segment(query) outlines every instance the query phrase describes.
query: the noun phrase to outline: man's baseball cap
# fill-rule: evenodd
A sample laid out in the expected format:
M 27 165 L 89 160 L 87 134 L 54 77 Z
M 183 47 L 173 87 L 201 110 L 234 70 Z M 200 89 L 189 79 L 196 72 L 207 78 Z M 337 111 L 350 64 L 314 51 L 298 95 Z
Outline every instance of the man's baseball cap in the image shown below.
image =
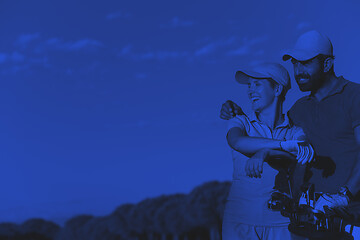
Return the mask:
M 240 70 L 236 72 L 235 77 L 236 81 L 240 83 L 241 84 L 247 84 L 249 79 L 249 78 L 260 79 L 272 79 L 276 82 L 284 87 L 285 91 L 287 91 L 291 88 L 290 77 L 288 72 L 285 67 L 284 68 L 281 64 L 275 63 L 264 63 L 257 65 L 252 68 L 244 70 Z
M 293 58 L 299 61 L 305 61 L 313 58 L 321 54 L 328 56 L 333 56 L 333 47 L 330 39 L 326 36 L 317 31 L 313 30 L 305 33 L 299 37 L 293 49 L 285 50 L 283 56 L 283 60 L 286 61 Z

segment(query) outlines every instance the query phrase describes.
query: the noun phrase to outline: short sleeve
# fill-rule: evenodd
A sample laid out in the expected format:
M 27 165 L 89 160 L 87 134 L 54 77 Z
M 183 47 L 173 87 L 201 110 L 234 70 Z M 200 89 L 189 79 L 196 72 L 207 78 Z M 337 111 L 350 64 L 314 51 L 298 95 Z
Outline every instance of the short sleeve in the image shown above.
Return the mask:
M 301 140 L 306 141 L 307 139 L 307 138 L 304 132 L 301 127 L 295 126 L 294 125 L 292 131 L 293 129 L 291 140 Z
M 248 125 L 247 121 L 247 117 L 243 116 L 237 116 L 229 120 L 228 125 L 228 127 L 227 131 L 228 131 L 232 128 L 236 127 L 241 129 L 242 131 L 246 131 L 247 129 L 247 125 Z
M 349 109 L 349 113 L 351 120 L 352 128 L 354 128 L 360 125 L 360 85 L 356 84 L 356 87 L 352 89 L 353 91 L 351 98 L 350 98 L 348 103 L 345 104 L 347 104 L 351 107 Z
M 290 109 L 287 114 L 289 118 L 292 123 L 298 126 L 300 126 L 303 120 L 302 121 L 302 116 L 307 113 L 306 102 L 307 97 L 302 97 L 294 103 L 294 104 Z

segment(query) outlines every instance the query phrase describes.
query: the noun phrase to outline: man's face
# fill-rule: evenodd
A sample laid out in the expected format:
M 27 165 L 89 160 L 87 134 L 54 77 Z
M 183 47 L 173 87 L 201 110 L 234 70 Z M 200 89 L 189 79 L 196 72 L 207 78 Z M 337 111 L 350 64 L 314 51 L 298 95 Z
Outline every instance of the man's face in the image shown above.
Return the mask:
M 261 111 L 267 107 L 272 104 L 275 98 L 275 90 L 273 86 L 271 84 L 269 80 L 265 79 L 257 79 L 249 78 L 248 85 L 248 96 L 250 100 L 252 105 L 252 109 L 257 112 Z
M 318 57 L 316 57 L 306 61 L 299 61 L 293 58 L 291 60 L 293 64 L 294 70 L 295 79 L 301 91 L 305 92 L 308 91 L 315 91 L 320 87 L 323 82 L 324 76 L 325 76 L 324 71 L 323 61 Z

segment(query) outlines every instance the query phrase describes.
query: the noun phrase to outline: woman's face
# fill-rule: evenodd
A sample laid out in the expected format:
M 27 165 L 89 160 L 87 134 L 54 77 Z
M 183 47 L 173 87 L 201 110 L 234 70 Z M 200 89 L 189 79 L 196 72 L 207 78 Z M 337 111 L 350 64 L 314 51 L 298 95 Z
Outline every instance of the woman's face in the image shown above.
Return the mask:
M 252 109 L 256 112 L 260 112 L 272 104 L 276 97 L 276 92 L 274 88 L 268 79 L 259 79 L 249 78 L 248 85 L 248 89 L 247 93 L 252 105 Z

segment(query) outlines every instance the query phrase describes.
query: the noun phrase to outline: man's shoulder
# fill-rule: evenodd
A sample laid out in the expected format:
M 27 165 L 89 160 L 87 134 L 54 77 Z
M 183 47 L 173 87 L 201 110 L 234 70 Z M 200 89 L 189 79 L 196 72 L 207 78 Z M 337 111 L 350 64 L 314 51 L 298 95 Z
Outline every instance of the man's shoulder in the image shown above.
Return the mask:
M 307 101 L 309 98 L 309 96 L 304 96 L 300 98 L 294 103 L 294 105 L 297 104 L 301 104 L 305 102 L 307 102 Z
M 344 87 L 344 92 L 351 93 L 360 93 L 360 84 L 358 83 L 347 80 L 346 79 L 347 83 Z
M 345 106 L 349 106 L 354 105 L 351 103 L 358 102 L 359 102 L 360 96 L 360 84 L 358 83 L 347 80 L 346 79 L 346 83 L 344 87 L 342 93 L 341 91 L 340 96 L 343 100 L 345 104 Z
M 301 119 L 307 114 L 309 109 L 308 105 L 309 101 L 309 96 L 304 96 L 297 100 L 292 106 L 287 113 L 291 124 L 299 124 L 301 123 Z
M 295 102 L 291 108 L 290 107 L 289 114 L 290 114 L 296 109 L 302 106 L 308 102 L 309 98 L 309 96 L 304 96 L 302 97 Z
M 354 82 L 347 79 L 343 78 L 347 83 L 347 85 L 353 86 L 360 87 L 360 83 Z

